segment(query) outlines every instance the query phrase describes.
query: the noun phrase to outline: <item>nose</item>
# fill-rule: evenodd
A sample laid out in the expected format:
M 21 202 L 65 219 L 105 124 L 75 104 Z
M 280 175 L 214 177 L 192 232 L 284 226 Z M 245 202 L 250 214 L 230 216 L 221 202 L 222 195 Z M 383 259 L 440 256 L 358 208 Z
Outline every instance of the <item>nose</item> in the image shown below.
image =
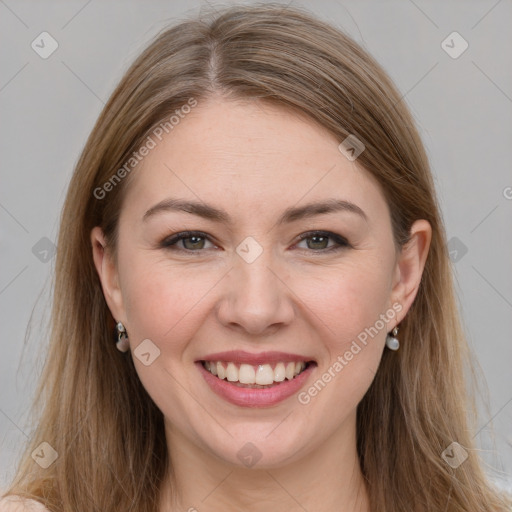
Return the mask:
M 234 262 L 233 266 L 224 279 L 224 292 L 217 311 L 218 320 L 227 327 L 238 330 L 242 333 L 254 335 L 260 335 L 272 334 L 277 330 L 291 323 L 295 314 L 293 302 L 293 295 L 283 271 L 280 272 L 267 255 L 270 251 L 264 251 L 254 262 L 248 263 L 238 255 L 234 255 Z

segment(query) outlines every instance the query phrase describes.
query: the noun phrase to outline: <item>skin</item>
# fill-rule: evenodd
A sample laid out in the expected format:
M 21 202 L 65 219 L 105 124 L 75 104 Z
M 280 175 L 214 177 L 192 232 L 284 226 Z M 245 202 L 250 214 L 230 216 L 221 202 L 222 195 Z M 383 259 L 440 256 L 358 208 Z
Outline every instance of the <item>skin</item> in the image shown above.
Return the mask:
M 161 354 L 147 367 L 135 356 L 135 366 L 142 383 L 165 417 L 167 446 L 175 473 L 176 499 L 170 499 L 170 477 L 162 489 L 161 510 L 244 511 L 256 512 L 272 510 L 337 512 L 370 511 L 356 451 L 356 408 L 373 380 L 385 346 L 386 335 L 404 318 L 416 295 L 431 239 L 430 223 L 420 219 L 412 226 L 412 241 L 399 253 L 393 243 L 389 209 L 377 181 L 356 162 L 349 161 L 338 149 L 340 141 L 317 124 L 281 108 L 248 101 L 230 101 L 217 96 L 199 104 L 147 155 L 133 177 L 119 218 L 118 261 L 109 254 L 100 227 L 91 230 L 94 260 L 112 316 L 126 326 L 132 352 L 147 338 L 159 348 Z M 272 407 L 250 408 L 230 404 L 212 392 L 193 362 L 212 352 L 239 349 L 254 353 L 270 350 L 298 353 L 318 362 L 303 390 L 323 375 L 361 333 L 395 304 L 402 308 L 385 326 L 308 404 L 300 404 L 295 395 Z M 285 209 L 331 198 L 345 199 L 363 209 L 367 219 L 346 211 L 321 214 L 282 225 L 275 223 Z M 232 218 L 232 224 L 219 223 L 186 212 L 162 211 L 142 220 L 149 208 L 170 197 L 202 201 L 226 211 Z M 201 230 L 211 238 L 177 242 L 173 249 L 158 246 L 163 239 L 185 230 Z M 350 245 L 331 252 L 325 250 L 337 244 L 333 238 L 299 240 L 298 235 L 312 230 L 328 231 L 344 237 Z M 255 239 L 264 252 L 249 264 L 235 250 L 248 235 Z M 262 458 L 252 467 L 245 467 L 236 454 L 248 441 L 256 446 Z

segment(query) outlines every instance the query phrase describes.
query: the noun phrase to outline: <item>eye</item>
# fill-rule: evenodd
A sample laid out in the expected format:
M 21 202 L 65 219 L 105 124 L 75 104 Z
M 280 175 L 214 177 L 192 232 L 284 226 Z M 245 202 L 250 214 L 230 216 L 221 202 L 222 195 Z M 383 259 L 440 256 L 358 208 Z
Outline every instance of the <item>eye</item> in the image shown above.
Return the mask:
M 349 247 L 349 244 L 346 239 L 334 233 L 325 231 L 314 231 L 301 234 L 300 237 L 301 243 L 306 240 L 306 248 L 317 252 L 321 252 L 325 253 L 340 250 Z M 329 239 L 333 240 L 335 244 L 329 245 L 328 244 Z
M 208 247 L 204 245 L 210 243 L 213 248 L 217 247 L 211 241 L 208 235 L 202 232 L 194 231 L 185 231 L 173 235 L 164 239 L 160 244 L 161 248 L 177 251 L 190 252 L 200 252 Z M 325 231 L 313 231 L 301 234 L 299 243 L 306 242 L 306 249 L 315 252 L 326 253 L 344 249 L 350 246 L 346 239 L 334 233 Z M 329 239 L 335 242 L 329 246 Z
M 164 239 L 160 244 L 161 247 L 166 249 L 187 251 L 192 252 L 198 252 L 205 248 L 205 242 L 211 243 L 211 242 L 206 234 L 201 232 L 188 231 L 186 232 L 181 232 Z M 177 244 L 182 241 L 182 245 L 180 248 Z

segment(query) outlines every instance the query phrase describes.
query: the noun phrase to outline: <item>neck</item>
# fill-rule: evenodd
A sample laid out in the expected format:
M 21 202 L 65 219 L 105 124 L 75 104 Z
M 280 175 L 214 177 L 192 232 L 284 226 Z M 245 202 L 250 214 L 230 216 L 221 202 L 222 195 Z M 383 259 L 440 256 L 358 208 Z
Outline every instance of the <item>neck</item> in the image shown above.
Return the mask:
M 321 445 L 313 447 L 306 455 L 292 463 L 269 469 L 246 468 L 230 464 L 198 446 L 166 422 L 166 437 L 173 474 L 167 478 L 161 492 L 161 512 L 193 511 L 210 512 L 233 512 L 241 510 L 248 512 L 268 512 L 268 510 L 293 512 L 315 511 L 330 512 L 369 512 L 370 508 L 366 486 L 360 467 L 356 449 L 355 414 Z

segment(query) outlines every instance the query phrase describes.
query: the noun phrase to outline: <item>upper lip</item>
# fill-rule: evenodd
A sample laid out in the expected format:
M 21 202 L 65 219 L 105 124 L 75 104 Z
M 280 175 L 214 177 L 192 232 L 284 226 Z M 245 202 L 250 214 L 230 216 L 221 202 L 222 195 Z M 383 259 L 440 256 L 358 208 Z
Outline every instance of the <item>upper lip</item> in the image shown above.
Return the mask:
M 242 364 L 248 364 L 255 365 L 278 362 L 306 362 L 315 361 L 311 357 L 295 354 L 282 352 L 270 351 L 255 353 L 251 353 L 239 350 L 235 351 L 228 351 L 213 353 L 205 356 L 197 361 L 224 361 Z

